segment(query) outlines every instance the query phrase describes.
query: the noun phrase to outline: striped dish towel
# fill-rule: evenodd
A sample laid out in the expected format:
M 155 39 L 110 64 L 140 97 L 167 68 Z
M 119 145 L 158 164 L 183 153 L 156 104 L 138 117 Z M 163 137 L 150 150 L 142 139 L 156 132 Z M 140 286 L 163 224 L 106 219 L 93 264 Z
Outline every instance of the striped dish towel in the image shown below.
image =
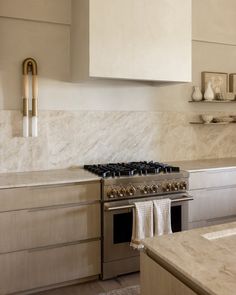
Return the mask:
M 154 200 L 153 202 L 154 214 L 154 233 L 155 237 L 157 235 L 170 234 L 172 233 L 171 222 L 171 200 L 167 198 L 167 199 Z
M 131 246 L 136 249 L 140 249 L 144 247 L 142 244 L 142 240 L 149 237 L 153 237 L 153 202 L 151 201 L 147 201 L 145 202 L 140 202 L 134 203 L 133 216 L 133 222 L 132 237 L 130 245 Z

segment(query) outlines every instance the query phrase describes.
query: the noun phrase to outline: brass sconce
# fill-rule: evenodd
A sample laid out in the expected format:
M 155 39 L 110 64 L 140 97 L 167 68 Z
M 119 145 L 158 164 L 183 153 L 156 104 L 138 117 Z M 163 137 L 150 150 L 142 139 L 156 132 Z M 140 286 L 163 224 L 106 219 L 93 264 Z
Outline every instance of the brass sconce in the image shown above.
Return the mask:
M 37 120 L 38 114 L 38 91 L 37 70 L 37 62 L 32 58 L 26 58 L 23 62 L 23 136 L 28 138 L 29 134 L 29 72 L 33 73 L 32 74 L 32 137 L 37 137 L 38 133 L 38 124 Z

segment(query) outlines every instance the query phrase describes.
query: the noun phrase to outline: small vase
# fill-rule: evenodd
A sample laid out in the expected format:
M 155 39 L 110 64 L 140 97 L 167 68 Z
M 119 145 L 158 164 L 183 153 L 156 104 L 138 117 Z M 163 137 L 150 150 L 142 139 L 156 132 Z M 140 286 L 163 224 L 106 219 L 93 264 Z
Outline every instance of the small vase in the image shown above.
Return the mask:
M 194 91 L 193 89 L 192 100 L 195 101 L 201 101 L 202 99 L 202 93 L 199 86 L 195 86 L 193 87 Z
M 205 100 L 211 101 L 212 99 L 213 101 L 215 94 L 214 96 L 214 92 L 212 88 L 211 82 L 208 82 L 207 87 L 205 91 L 204 96 Z

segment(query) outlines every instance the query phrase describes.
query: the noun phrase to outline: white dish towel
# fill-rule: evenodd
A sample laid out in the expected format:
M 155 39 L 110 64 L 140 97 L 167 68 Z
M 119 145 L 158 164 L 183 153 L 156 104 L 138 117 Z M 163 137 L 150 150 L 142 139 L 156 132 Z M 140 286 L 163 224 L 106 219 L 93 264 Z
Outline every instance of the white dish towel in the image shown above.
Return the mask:
M 153 237 L 154 228 L 153 225 L 153 202 L 151 201 L 147 201 L 143 202 L 140 202 L 134 203 L 133 216 L 133 222 L 132 237 L 130 245 L 134 248 L 139 249 L 143 248 L 142 241 L 144 239 L 149 237 Z
M 167 199 L 154 200 L 153 202 L 154 216 L 154 235 L 172 234 L 171 221 L 171 200 L 167 198 Z

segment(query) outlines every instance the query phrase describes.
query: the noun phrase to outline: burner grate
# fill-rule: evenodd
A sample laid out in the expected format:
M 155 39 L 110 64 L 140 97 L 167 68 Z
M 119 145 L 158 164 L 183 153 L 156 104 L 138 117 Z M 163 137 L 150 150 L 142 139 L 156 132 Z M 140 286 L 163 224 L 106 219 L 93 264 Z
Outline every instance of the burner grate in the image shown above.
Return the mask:
M 163 173 L 176 173 L 180 172 L 180 168 L 178 167 L 171 166 L 167 164 L 156 162 L 150 161 L 152 162 L 143 161 L 141 162 L 118 163 L 101 164 L 91 165 L 84 165 L 84 169 L 85 169 L 99 176 L 104 178 L 111 177 L 129 176 L 140 175 L 156 174 Z

